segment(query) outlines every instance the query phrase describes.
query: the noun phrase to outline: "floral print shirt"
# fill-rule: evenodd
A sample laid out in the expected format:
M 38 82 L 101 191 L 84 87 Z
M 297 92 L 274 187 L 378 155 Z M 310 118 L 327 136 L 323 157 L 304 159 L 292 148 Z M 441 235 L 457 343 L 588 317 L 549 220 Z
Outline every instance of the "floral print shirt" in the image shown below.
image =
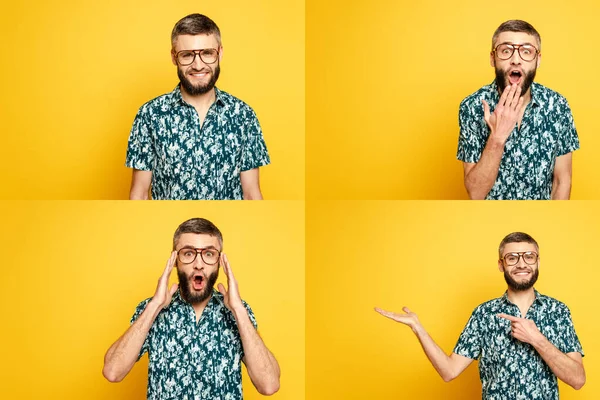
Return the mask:
M 508 300 L 507 292 L 501 297 L 481 304 L 474 310 L 454 349 L 454 353 L 473 359 L 479 359 L 479 369 L 482 386 L 482 400 L 523 400 L 528 399 L 555 400 L 559 399 L 557 378 L 532 345 L 511 337 L 511 322 L 496 315 L 500 312 L 522 318 L 519 308 Z M 578 352 L 583 355 L 583 350 L 576 334 L 568 307 L 559 301 L 535 291 L 535 299 L 524 318 L 533 320 L 540 331 L 549 341 L 563 353 Z
M 153 199 L 212 199 L 221 200 L 242 199 L 243 195 L 240 176 L 241 172 L 269 164 L 270 159 L 258 120 L 252 108 L 242 101 L 215 87 L 216 100 L 209 109 L 202 125 L 194 107 L 184 101 L 178 85 L 172 92 L 158 97 L 144 104 L 139 110 L 135 118 L 129 138 L 126 160 L 126 167 L 152 172 L 151 190 Z
M 531 100 L 525 110 L 520 128 L 515 127 L 506 142 L 497 177 L 495 183 L 485 199 L 551 199 L 553 175 L 556 158 L 578 149 L 580 145 L 570 108 L 565 97 L 533 81 L 531 88 Z M 457 158 L 463 162 L 478 163 L 491 131 L 485 122 L 482 100 L 486 100 L 492 113 L 500 100 L 497 85 L 493 82 L 467 97 L 460 104 L 459 116 L 460 134 L 458 144 Z
M 159 313 L 146 338 L 139 355 L 138 360 L 147 352 L 149 357 L 147 396 L 147 400 L 198 400 L 202 399 L 219 400 L 238 400 L 243 398 L 242 387 L 242 374 L 241 363 L 244 353 L 240 336 L 234 316 L 226 307 L 223 301 L 223 296 L 215 290 L 197 322 L 194 308 L 182 299 L 179 290 L 173 296 L 171 303 Z M 131 319 L 131 323 L 135 322 L 152 298 L 148 298 L 140 303 Z M 244 302 L 251 321 L 256 328 L 257 324 L 251 308 Z

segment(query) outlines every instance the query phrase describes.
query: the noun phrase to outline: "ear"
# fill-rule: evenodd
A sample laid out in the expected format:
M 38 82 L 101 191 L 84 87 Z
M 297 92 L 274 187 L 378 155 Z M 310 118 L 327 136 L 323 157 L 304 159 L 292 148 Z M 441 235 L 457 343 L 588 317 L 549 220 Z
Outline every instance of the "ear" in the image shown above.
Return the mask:
M 176 55 L 175 51 L 173 48 L 171 51 L 171 59 L 173 64 L 177 66 Z
M 491 52 L 490 53 L 490 64 L 494 69 L 495 67 L 495 55 L 493 51 Z
M 220 63 L 223 57 L 223 46 L 219 46 L 219 63 Z
M 541 53 L 542 52 L 538 53 L 537 61 L 537 65 L 536 68 L 539 68 L 541 64 Z
M 504 273 L 503 263 L 502 260 L 498 260 L 498 268 L 500 272 Z

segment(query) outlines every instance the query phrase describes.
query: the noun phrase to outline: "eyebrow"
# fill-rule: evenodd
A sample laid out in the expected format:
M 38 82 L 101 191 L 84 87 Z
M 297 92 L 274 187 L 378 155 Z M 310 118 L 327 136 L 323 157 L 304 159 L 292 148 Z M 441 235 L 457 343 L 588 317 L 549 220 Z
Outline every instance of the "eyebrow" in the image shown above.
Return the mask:
M 200 248 L 197 248 L 191 245 L 185 245 L 178 250 L 178 251 L 184 249 L 190 249 L 199 250 L 212 249 L 220 251 L 219 249 L 212 245 Z
M 496 47 L 504 44 L 513 45 L 523 46 L 527 45 L 535 47 L 535 45 L 529 42 L 522 43 L 506 42 L 501 42 L 503 43 L 499 43 Z

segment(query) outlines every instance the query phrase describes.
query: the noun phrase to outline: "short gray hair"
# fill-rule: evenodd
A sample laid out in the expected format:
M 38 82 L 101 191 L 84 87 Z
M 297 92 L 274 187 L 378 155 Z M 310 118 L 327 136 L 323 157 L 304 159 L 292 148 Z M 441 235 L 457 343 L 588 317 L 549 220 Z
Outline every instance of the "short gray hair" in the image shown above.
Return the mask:
M 534 244 L 539 254 L 539 247 L 537 242 L 529 234 L 522 232 L 513 232 L 504 237 L 499 246 L 499 258 L 502 259 L 502 255 L 505 245 L 509 243 L 521 243 L 525 242 L 526 243 Z
M 172 48 L 174 48 L 176 40 L 179 35 L 202 35 L 200 34 L 209 35 L 213 34 L 216 36 L 219 46 L 221 46 L 221 36 L 220 31 L 216 23 L 206 16 L 201 14 L 195 13 L 197 14 L 191 14 L 184 17 L 177 22 L 174 27 L 171 36 L 171 40 Z
M 541 38 L 538 32 L 532 25 L 525 21 L 521 20 L 510 20 L 501 24 L 496 30 L 493 36 L 492 41 L 492 50 L 500 33 L 505 32 L 523 32 L 529 34 L 533 36 L 537 39 L 538 43 L 538 51 L 541 51 Z

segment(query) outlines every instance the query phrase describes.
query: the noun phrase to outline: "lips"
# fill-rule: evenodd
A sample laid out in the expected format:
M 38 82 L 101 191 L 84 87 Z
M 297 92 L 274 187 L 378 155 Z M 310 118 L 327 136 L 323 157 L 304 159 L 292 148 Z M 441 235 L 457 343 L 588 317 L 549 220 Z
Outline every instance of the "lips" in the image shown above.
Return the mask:
M 531 274 L 531 271 L 527 270 L 521 270 L 523 271 L 519 271 L 513 272 L 514 277 L 515 276 L 520 277 L 526 276 Z
M 198 291 L 204 289 L 206 285 L 206 279 L 202 274 L 198 273 L 196 273 L 190 278 L 192 285 L 193 289 Z
M 195 78 L 202 78 L 206 76 L 211 72 L 209 71 L 204 70 L 200 71 L 194 71 L 187 74 Z
M 524 75 L 522 71 L 518 69 L 512 69 L 507 74 L 509 82 L 512 84 L 520 84 L 522 81 Z

